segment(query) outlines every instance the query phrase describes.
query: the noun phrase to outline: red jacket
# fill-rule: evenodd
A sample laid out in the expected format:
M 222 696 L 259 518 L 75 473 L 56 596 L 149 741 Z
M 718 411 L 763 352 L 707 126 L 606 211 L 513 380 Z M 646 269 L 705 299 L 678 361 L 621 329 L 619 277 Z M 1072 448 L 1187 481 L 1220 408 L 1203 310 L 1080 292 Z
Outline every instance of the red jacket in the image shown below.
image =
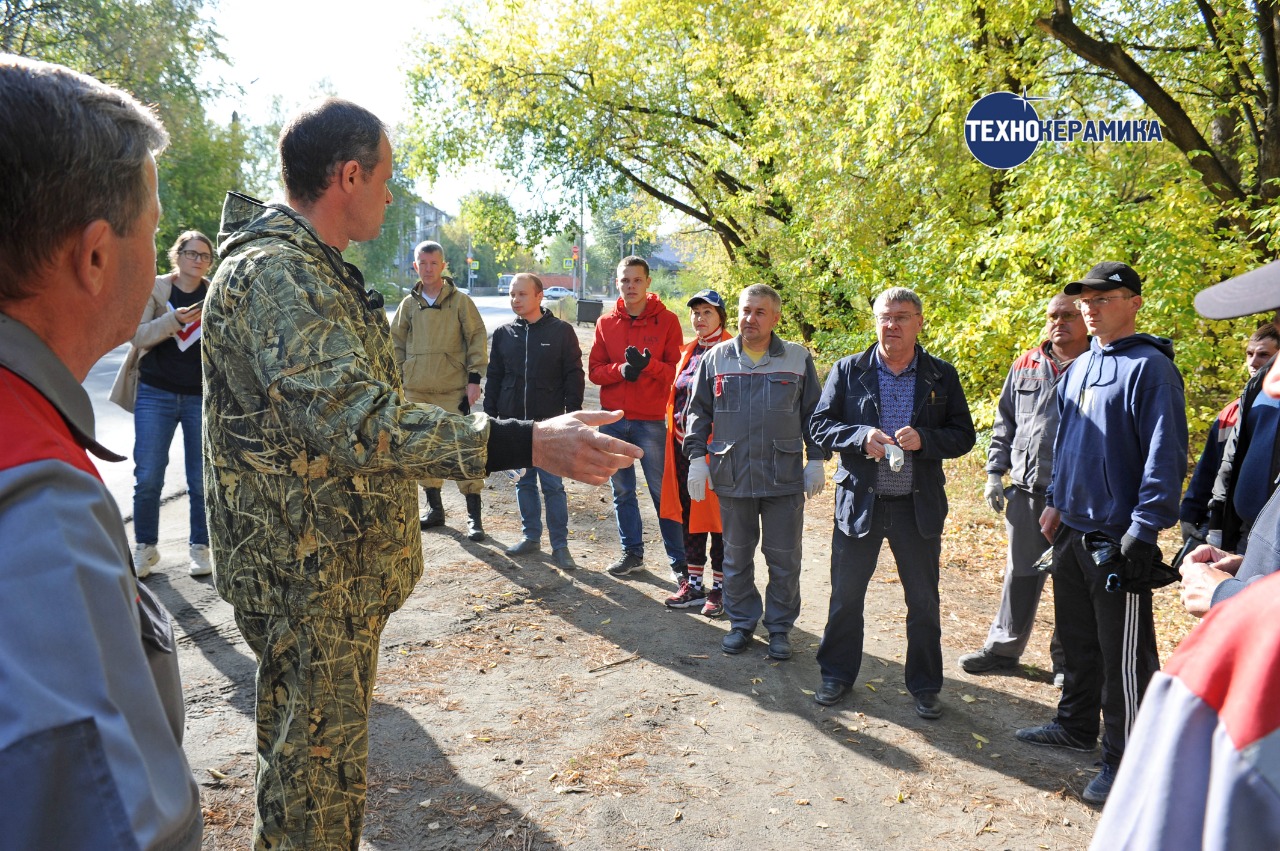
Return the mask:
M 589 360 L 589 378 L 600 387 L 601 408 L 605 410 L 623 410 L 625 418 L 639 420 L 664 420 L 667 400 L 681 355 L 683 333 L 677 315 L 666 308 L 656 294 L 648 293 L 643 313 L 634 318 L 629 315 L 621 298 L 617 299 L 616 308 L 598 320 Z M 633 345 L 642 352 L 647 347 L 653 356 L 635 383 L 623 380 L 620 368 L 625 362 L 625 349 Z

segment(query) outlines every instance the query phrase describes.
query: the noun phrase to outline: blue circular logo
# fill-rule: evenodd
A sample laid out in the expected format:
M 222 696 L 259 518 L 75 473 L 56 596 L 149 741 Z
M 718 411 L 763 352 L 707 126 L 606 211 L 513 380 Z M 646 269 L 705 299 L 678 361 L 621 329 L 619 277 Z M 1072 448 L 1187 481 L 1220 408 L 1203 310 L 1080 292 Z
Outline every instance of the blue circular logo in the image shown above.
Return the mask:
M 1009 169 L 1024 163 L 1034 152 L 1041 137 L 1041 125 L 1037 112 L 1027 98 L 1010 92 L 996 92 L 984 96 L 972 105 L 966 117 L 964 128 L 966 145 L 975 158 L 988 167 L 999 169 Z

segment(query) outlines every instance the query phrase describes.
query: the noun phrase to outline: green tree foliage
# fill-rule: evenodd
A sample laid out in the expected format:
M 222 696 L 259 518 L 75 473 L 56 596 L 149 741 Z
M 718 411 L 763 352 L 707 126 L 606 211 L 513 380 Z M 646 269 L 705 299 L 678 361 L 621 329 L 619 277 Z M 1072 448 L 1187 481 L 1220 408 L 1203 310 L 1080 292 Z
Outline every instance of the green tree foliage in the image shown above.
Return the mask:
M 205 0 L 114 0 L 108 3 L 91 0 L 0 0 L 0 51 L 57 62 L 126 89 L 144 102 L 155 105 L 171 136 L 171 146 L 158 162 L 161 201 L 164 211 L 156 243 L 162 256 L 179 232 L 194 227 L 216 239 L 223 197 L 228 189 L 246 189 L 242 169 L 246 156 L 246 129 L 230 117 L 225 127 L 207 117 L 197 74 L 201 62 L 224 60 L 216 30 L 204 17 Z
M 974 400 L 989 406 L 1014 355 L 1040 340 L 1046 299 L 1101 258 L 1130 261 L 1149 281 L 1139 329 L 1172 336 L 1197 414 L 1215 410 L 1243 379 L 1238 365 L 1247 323 L 1212 323 L 1196 318 L 1191 300 L 1198 289 L 1267 258 L 1276 215 L 1273 181 L 1276 65 L 1272 11 L 1207 2 L 1111 2 L 931 0 L 906 5 L 857 0 L 723 0 L 618 0 L 604 5 L 552 0 L 496 0 L 466 6 L 451 37 L 427 44 L 410 86 L 422 109 L 414 160 L 425 171 L 476 161 L 587 186 L 596 201 L 624 186 L 683 216 L 719 245 L 718 256 L 698 258 L 695 272 L 730 297 L 747 282 L 766 281 L 784 294 L 784 333 L 799 335 L 828 362 L 874 341 L 868 301 L 890 284 L 913 286 L 926 301 L 926 345 L 958 365 Z M 1161 144 L 1043 144 L 1029 162 L 1005 173 L 982 166 L 965 149 L 962 123 L 971 104 L 989 91 L 1025 91 L 1038 96 L 1041 118 L 1160 118 L 1173 141 Z M 527 38 L 529 20 L 564 22 L 536 41 Z M 1094 36 L 1084 41 L 1067 26 L 1073 19 Z

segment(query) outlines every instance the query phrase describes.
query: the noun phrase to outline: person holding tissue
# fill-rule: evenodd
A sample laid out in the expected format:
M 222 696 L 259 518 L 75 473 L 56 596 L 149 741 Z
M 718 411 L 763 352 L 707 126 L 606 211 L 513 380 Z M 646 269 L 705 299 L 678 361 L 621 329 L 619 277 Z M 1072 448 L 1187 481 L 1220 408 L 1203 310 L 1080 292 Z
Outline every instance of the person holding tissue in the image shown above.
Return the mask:
M 834 705 L 847 694 L 859 674 L 864 638 L 864 598 L 884 540 L 889 540 L 907 603 L 905 680 L 919 716 L 929 720 L 940 718 L 943 707 L 938 696 L 943 681 L 939 589 L 941 534 L 948 509 L 941 460 L 963 456 L 973 447 L 977 436 L 957 372 L 951 364 L 928 354 L 916 341 L 923 328 L 923 305 L 918 295 L 908 288 L 894 287 L 878 295 L 873 305 L 878 343 L 865 351 L 838 361 L 829 375 L 810 425 L 815 439 L 824 449 L 839 453 L 831 563 L 831 595 L 828 620 L 817 655 L 822 680 L 814 700 L 823 705 Z

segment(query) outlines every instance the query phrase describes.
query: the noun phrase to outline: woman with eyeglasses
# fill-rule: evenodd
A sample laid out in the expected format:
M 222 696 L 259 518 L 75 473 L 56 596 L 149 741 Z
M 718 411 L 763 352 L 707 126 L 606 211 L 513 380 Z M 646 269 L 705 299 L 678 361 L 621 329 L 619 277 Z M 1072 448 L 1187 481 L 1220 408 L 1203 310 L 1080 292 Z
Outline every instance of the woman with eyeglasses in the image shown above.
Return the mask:
M 135 415 L 134 562 L 138 578 L 147 577 L 160 559 L 158 548 L 160 498 L 172 440 L 178 425 L 182 427 L 190 510 L 189 571 L 192 576 L 205 576 L 212 573 L 205 516 L 201 448 L 201 306 L 207 291 L 214 252 L 211 240 L 197 230 L 182 232 L 168 253 L 172 271 L 157 278 L 129 351 L 112 387 L 111 400 Z

